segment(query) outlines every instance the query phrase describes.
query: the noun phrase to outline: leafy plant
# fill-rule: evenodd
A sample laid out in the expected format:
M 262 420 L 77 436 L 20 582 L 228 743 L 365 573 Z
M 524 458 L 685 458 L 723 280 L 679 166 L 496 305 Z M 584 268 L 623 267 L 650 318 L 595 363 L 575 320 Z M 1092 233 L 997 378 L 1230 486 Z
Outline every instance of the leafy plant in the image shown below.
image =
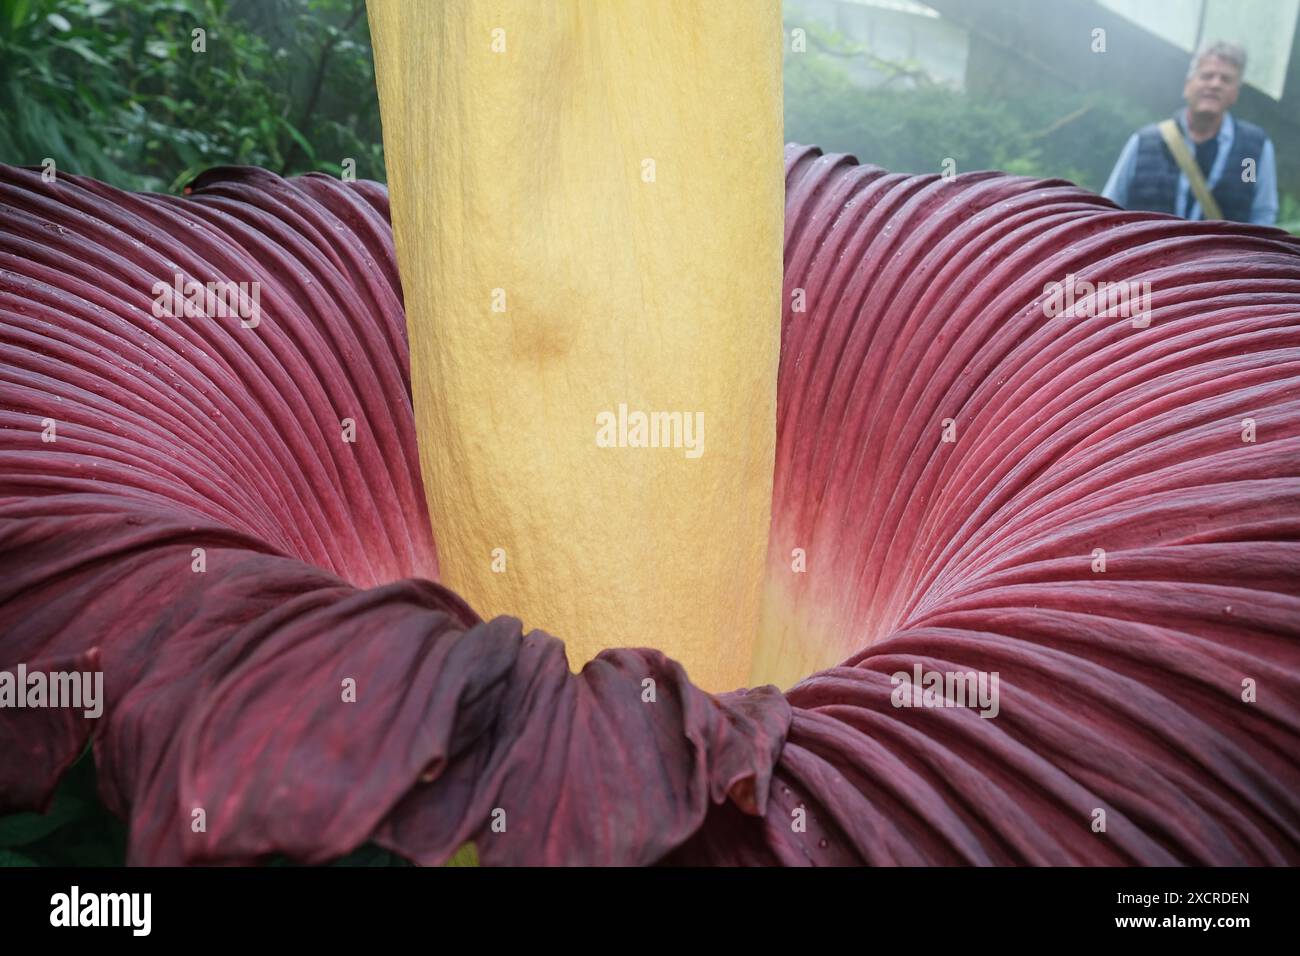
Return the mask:
M 358 176 L 383 180 L 384 167 L 367 27 L 362 0 L 145 0 L 128 4 L 99 0 L 0 0 L 0 113 L 11 120 L 0 127 L 0 160 L 32 166 L 52 158 L 60 170 L 88 174 L 127 188 L 174 191 L 203 169 L 222 164 L 259 165 L 287 174 L 316 170 L 340 174 L 344 158 L 353 158 Z

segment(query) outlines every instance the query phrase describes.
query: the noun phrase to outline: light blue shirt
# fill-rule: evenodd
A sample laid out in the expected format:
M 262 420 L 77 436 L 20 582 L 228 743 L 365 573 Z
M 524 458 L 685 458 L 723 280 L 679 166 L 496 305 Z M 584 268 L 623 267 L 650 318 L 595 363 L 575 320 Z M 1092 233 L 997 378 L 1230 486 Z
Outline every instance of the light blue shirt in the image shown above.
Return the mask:
M 1255 190 L 1250 213 L 1250 222 L 1263 225 L 1275 225 L 1278 212 L 1275 151 L 1271 139 L 1266 137 L 1257 164 Z M 1101 194 L 1122 207 L 1127 207 L 1129 187 L 1133 177 L 1136 164 L 1139 136 L 1135 132 L 1127 142 Z M 1222 178 L 1235 139 L 1235 123 L 1230 112 L 1225 114 L 1217 137 L 1218 151 L 1206 181 L 1212 191 Z M 1199 220 L 1204 218 L 1200 205 L 1192 194 L 1187 177 L 1180 172 L 1175 207 L 1176 214 L 1188 220 Z M 1179 113 L 1177 119 L 1190 152 L 1195 156 L 1195 145 L 1188 135 L 1184 110 Z M 1240 175 L 1242 170 L 1236 170 L 1233 174 Z

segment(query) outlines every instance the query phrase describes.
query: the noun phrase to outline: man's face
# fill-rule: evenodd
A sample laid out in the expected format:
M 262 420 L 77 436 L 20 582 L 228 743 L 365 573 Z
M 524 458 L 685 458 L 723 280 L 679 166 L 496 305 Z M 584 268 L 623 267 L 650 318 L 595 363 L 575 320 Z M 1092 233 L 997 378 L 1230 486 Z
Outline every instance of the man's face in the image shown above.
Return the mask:
M 1218 56 L 1210 55 L 1203 58 L 1185 84 L 1184 96 L 1189 108 L 1193 113 L 1221 115 L 1236 103 L 1240 88 L 1241 77 L 1236 65 Z

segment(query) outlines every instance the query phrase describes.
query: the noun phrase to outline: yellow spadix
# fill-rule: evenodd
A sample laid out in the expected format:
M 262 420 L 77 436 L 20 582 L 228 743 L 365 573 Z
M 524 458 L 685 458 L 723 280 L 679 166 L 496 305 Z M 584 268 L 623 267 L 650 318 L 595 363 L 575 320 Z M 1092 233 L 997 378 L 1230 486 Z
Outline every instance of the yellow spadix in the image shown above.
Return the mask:
M 371 0 L 370 9 L 396 243 L 406 302 L 421 463 L 444 580 L 484 615 L 513 614 L 564 639 L 574 669 L 608 646 L 655 646 L 682 662 L 697 684 L 718 691 L 746 683 L 758 621 L 771 498 L 782 263 L 781 21 L 779 0 L 522 0 L 515 2 Z

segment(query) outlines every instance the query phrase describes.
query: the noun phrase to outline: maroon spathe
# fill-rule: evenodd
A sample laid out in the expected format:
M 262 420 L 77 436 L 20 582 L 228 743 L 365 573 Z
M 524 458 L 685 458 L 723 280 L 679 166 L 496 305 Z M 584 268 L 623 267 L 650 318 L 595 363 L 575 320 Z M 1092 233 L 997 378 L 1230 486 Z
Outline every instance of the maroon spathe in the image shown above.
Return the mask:
M 422 863 L 437 863 L 472 839 L 484 863 L 1033 863 L 1300 862 L 1300 244 L 1274 231 L 1123 212 L 1072 186 L 983 173 L 956 180 L 901 176 L 795 146 L 787 149 L 786 273 L 771 581 L 798 616 L 818 608 L 842 623 L 845 664 L 810 677 L 784 697 L 770 689 L 712 697 L 694 688 L 678 666 L 651 649 L 607 652 L 574 677 L 557 640 L 504 617 L 486 623 L 440 585 L 418 473 L 400 297 L 383 189 L 315 175 L 287 181 L 255 169 L 205 173 L 188 198 L 129 195 L 88 180 L 0 168 L 0 668 L 104 669 L 107 704 L 99 721 L 62 710 L 0 711 L 0 811 L 39 807 L 92 734 L 104 801 L 131 824 L 132 863 L 251 862 L 272 853 L 323 862 L 372 838 Z M 1152 326 L 1137 333 L 1125 319 L 1042 315 L 1043 285 L 1071 274 L 1152 282 Z M 251 330 L 234 318 L 154 318 L 150 289 L 179 275 L 198 281 L 259 282 L 261 321 Z M 890 675 L 924 669 L 998 672 L 1002 697 L 995 720 L 971 708 L 896 708 Z M 817 556 L 804 576 L 780 576 L 794 546 Z M 1094 546 L 1109 553 L 1104 575 L 1089 568 Z M 807 291 L 808 312 L 790 313 L 793 289 Z M 1239 422 L 1256 420 L 1257 441 L 1242 443 Z M 56 421 L 57 441 L 42 441 L 43 420 Z M 949 416 L 958 440 L 937 441 Z

